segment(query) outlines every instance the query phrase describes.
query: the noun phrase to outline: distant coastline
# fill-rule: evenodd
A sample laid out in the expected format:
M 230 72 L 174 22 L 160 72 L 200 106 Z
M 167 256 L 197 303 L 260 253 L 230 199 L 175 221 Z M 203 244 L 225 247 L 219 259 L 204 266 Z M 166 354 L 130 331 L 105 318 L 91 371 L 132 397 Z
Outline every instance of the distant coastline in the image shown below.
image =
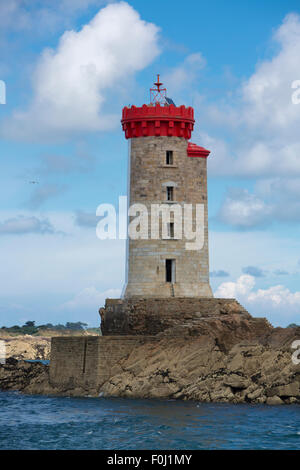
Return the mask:
M 69 328 L 65 325 L 48 325 L 35 326 L 33 321 L 30 325 L 8 327 L 4 327 L 0 328 L 0 341 L 3 341 L 5 345 L 5 352 L 6 358 L 13 358 L 19 360 L 50 360 L 51 340 L 52 336 L 97 336 L 102 334 L 100 328 L 84 328 L 79 326 L 81 322 L 75 323 L 73 329 Z

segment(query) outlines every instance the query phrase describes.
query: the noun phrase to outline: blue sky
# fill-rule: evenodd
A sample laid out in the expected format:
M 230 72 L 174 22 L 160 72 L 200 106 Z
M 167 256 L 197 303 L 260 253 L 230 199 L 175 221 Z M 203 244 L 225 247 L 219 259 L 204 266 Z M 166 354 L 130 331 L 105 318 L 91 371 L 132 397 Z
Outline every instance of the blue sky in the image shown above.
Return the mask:
M 275 326 L 299 322 L 300 300 L 300 248 L 299 233 L 300 211 L 300 106 L 292 102 L 292 83 L 300 78 L 300 7 L 297 1 L 189 1 L 184 5 L 178 1 L 154 1 L 109 2 L 102 0 L 0 0 L 0 79 L 5 81 L 7 90 L 6 105 L 0 105 L 0 260 L 0 325 L 20 324 L 28 320 L 43 322 L 85 321 L 92 326 L 99 323 L 97 311 L 107 297 L 118 296 L 124 281 L 125 245 L 123 240 L 98 240 L 95 234 L 95 210 L 100 203 L 117 203 L 119 195 L 126 195 L 127 177 L 127 144 L 119 124 L 123 105 L 148 103 L 150 86 L 158 72 L 176 104 L 193 105 L 197 123 L 191 140 L 209 148 L 208 179 L 211 284 L 216 295 L 238 298 L 253 315 L 266 316 Z

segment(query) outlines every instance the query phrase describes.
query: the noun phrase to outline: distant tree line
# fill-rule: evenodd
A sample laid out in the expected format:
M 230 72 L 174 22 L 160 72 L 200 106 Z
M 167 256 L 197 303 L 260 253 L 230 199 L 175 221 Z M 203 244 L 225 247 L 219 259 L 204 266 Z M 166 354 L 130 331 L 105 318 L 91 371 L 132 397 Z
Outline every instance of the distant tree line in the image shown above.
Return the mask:
M 77 331 L 79 330 L 83 330 L 89 325 L 82 322 L 66 322 L 65 325 L 61 324 L 54 325 L 50 323 L 39 325 L 35 325 L 35 321 L 28 321 L 22 326 L 15 325 L 11 327 L 4 327 L 3 325 L 1 329 L 11 333 L 25 334 L 32 335 L 37 333 L 41 330 L 54 330 L 58 331 L 69 330 Z

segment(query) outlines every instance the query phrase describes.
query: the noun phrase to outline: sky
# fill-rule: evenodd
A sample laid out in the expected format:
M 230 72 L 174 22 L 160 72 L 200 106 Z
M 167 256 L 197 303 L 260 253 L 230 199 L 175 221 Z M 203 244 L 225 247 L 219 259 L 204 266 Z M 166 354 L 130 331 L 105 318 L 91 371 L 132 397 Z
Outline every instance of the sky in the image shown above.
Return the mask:
M 107 297 L 119 297 L 125 279 L 125 240 L 99 240 L 96 236 L 96 209 L 100 203 L 118 204 L 118 197 L 127 194 L 127 144 L 120 125 L 122 107 L 130 104 L 141 105 L 149 102 L 149 90 L 158 72 L 174 103 L 194 106 L 196 123 L 191 141 L 209 148 L 208 177 L 209 241 L 211 284 L 216 297 L 236 297 L 252 315 L 265 317 L 275 326 L 299 323 L 300 301 L 300 43 L 300 6 L 297 0 L 227 0 L 190 0 L 184 4 L 178 0 L 121 2 L 97 0 L 0 0 L 0 80 L 6 85 L 6 104 L 0 104 L 0 324 L 10 326 L 32 320 L 38 324 L 83 321 L 92 327 L 99 324 L 98 310 Z

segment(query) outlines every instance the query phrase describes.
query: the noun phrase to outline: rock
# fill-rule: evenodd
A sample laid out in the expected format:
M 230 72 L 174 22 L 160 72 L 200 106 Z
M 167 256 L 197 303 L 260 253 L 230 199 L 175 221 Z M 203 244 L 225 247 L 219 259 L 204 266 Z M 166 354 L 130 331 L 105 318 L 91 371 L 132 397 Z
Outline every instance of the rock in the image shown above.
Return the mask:
M 2 337 L 0 332 L 0 340 L 5 342 L 6 353 L 7 357 L 14 358 L 19 360 L 26 359 L 37 360 L 35 359 L 45 360 L 49 360 L 50 358 L 51 338 L 49 337 L 34 336 L 28 335 L 10 336 L 10 337 L 6 335 Z
M 236 374 L 233 374 L 225 378 L 224 381 L 224 385 L 226 385 L 234 389 L 246 389 L 250 384 L 250 383 L 249 379 L 247 379 Z
M 263 389 L 264 388 L 260 387 L 255 389 L 257 390 L 252 391 L 254 392 L 247 393 L 247 397 L 251 400 L 257 400 L 263 393 Z
M 277 396 L 272 396 L 274 397 L 268 397 L 266 401 L 266 404 L 271 405 L 281 405 L 285 403 L 281 400 L 281 398 Z
M 288 398 L 286 402 L 289 404 L 294 404 L 298 402 L 297 398 L 295 397 L 292 397 Z
M 23 391 L 29 386 L 31 386 L 37 381 L 48 383 L 49 379 L 48 371 L 49 367 L 41 363 L 30 363 L 23 361 L 18 361 L 13 358 L 8 358 L 5 364 L 0 364 L 0 389 L 5 390 L 18 390 Z
M 280 397 L 300 397 L 300 382 L 294 382 L 289 384 L 280 386 L 274 387 L 267 391 L 267 395 L 271 397 L 274 396 L 278 395 Z
M 261 396 L 256 399 L 256 403 L 261 404 L 265 403 L 266 401 L 266 397 L 267 396 L 263 395 Z
M 210 398 L 212 402 L 219 401 L 224 402 L 231 401 L 234 397 L 230 387 L 221 387 L 214 390 L 212 390 L 210 394 Z

